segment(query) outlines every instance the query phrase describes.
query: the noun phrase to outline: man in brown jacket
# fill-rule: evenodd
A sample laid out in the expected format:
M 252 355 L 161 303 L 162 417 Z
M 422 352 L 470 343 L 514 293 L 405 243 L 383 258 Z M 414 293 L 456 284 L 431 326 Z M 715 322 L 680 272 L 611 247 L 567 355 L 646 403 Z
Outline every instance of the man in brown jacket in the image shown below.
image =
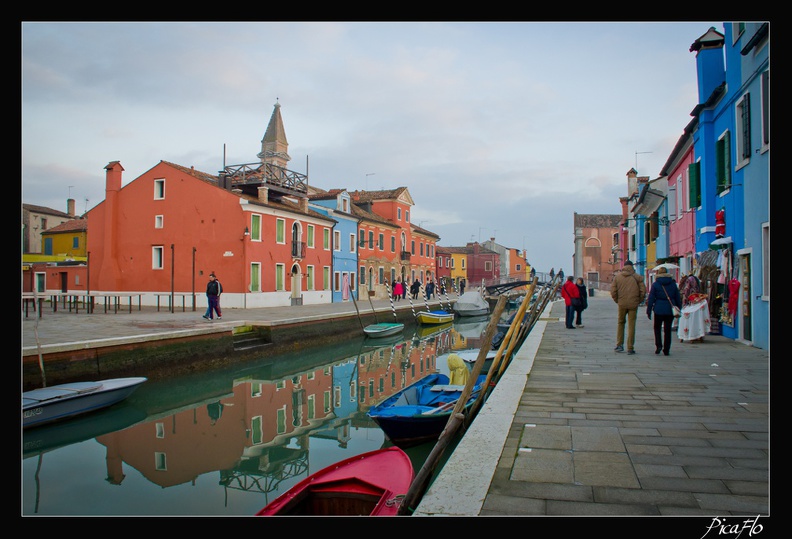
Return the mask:
M 617 344 L 614 350 L 618 352 L 624 352 L 625 317 L 627 321 L 627 354 L 635 354 L 634 346 L 637 311 L 639 304 L 643 302 L 646 292 L 646 288 L 643 278 L 635 272 L 632 261 L 626 260 L 622 270 L 617 274 L 612 283 L 611 290 L 612 299 L 618 304 Z

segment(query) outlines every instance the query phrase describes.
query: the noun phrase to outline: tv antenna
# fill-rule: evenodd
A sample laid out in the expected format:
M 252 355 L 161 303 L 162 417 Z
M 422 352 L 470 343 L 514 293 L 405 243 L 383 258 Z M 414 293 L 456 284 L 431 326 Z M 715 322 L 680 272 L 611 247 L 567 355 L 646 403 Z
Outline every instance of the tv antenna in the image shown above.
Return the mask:
M 638 155 L 641 154 L 647 154 L 654 153 L 650 151 L 646 151 L 640 152 L 636 151 L 635 154 L 635 167 L 636 173 L 638 170 Z

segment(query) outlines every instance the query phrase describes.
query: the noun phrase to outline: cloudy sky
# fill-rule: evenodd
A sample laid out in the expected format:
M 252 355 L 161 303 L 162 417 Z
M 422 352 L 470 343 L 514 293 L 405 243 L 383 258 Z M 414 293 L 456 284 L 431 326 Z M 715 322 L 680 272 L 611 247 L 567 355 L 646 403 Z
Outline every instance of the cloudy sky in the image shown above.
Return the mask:
M 104 166 L 118 159 L 124 168 L 124 186 L 163 160 L 215 174 L 226 164 L 254 163 L 274 104 L 279 101 L 289 144 L 290 170 L 308 174 L 310 184 L 325 189 L 389 189 L 406 185 L 415 202 L 411 221 L 440 235 L 440 246 L 459 246 L 493 237 L 501 245 L 527 250 L 528 260 L 538 271 L 571 267 L 574 249 L 573 214 L 621 214 L 619 197 L 627 195 L 626 173 L 634 166 L 640 175 L 657 177 L 698 103 L 695 58 L 689 46 L 712 26 L 723 33 L 722 22 L 695 22 L 421 23 L 413 22 L 93 23 L 22 22 L 22 201 L 66 212 L 66 199 L 74 198 L 80 214 L 104 200 Z

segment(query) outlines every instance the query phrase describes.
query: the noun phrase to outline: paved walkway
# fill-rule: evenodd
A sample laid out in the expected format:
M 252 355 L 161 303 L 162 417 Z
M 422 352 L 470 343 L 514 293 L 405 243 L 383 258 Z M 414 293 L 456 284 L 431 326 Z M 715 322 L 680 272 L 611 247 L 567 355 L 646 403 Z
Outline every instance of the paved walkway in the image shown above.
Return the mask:
M 639 311 L 635 356 L 615 352 L 616 308 L 609 296 L 590 297 L 583 328 L 565 329 L 562 302 L 553 303 L 536 324 L 496 388 L 417 507 L 413 516 L 538 515 L 600 515 L 755 516 L 769 514 L 769 352 L 717 336 L 707 336 L 701 343 L 673 342 L 670 356 L 655 355 L 651 322 Z M 269 321 L 276 324 L 309 318 L 326 318 L 356 311 L 352 303 L 242 310 L 226 309 L 222 320 L 211 322 L 201 319 L 202 311 L 158 311 L 150 306 L 140 311 L 90 314 L 45 310 L 41 319 L 22 318 L 22 344 L 24 354 L 36 349 L 80 349 L 111 341 L 152 340 L 176 334 L 226 330 L 242 321 Z M 376 312 L 390 312 L 390 302 L 374 301 Z M 371 311 L 369 302 L 358 302 L 358 309 Z
M 589 307 L 583 314 L 584 328 L 565 329 L 562 302 L 557 302 L 534 327 L 490 397 L 419 504 L 413 516 L 528 515 L 583 516 L 742 516 L 769 515 L 769 352 L 717 336 L 707 336 L 699 343 L 673 341 L 669 356 L 656 355 L 651 321 L 639 309 L 635 356 L 615 352 L 616 307 L 609 296 L 589 298 Z

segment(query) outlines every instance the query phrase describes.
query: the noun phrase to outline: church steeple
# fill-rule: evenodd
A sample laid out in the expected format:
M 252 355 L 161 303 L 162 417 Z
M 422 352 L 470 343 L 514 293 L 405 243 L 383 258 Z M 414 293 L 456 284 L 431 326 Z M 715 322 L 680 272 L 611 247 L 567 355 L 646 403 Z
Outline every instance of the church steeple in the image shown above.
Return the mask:
M 261 160 L 262 164 L 267 163 L 273 164 L 283 168 L 287 168 L 288 161 L 291 159 L 287 152 L 288 146 L 280 110 L 280 104 L 276 101 L 272 115 L 261 143 L 261 152 L 256 156 Z

